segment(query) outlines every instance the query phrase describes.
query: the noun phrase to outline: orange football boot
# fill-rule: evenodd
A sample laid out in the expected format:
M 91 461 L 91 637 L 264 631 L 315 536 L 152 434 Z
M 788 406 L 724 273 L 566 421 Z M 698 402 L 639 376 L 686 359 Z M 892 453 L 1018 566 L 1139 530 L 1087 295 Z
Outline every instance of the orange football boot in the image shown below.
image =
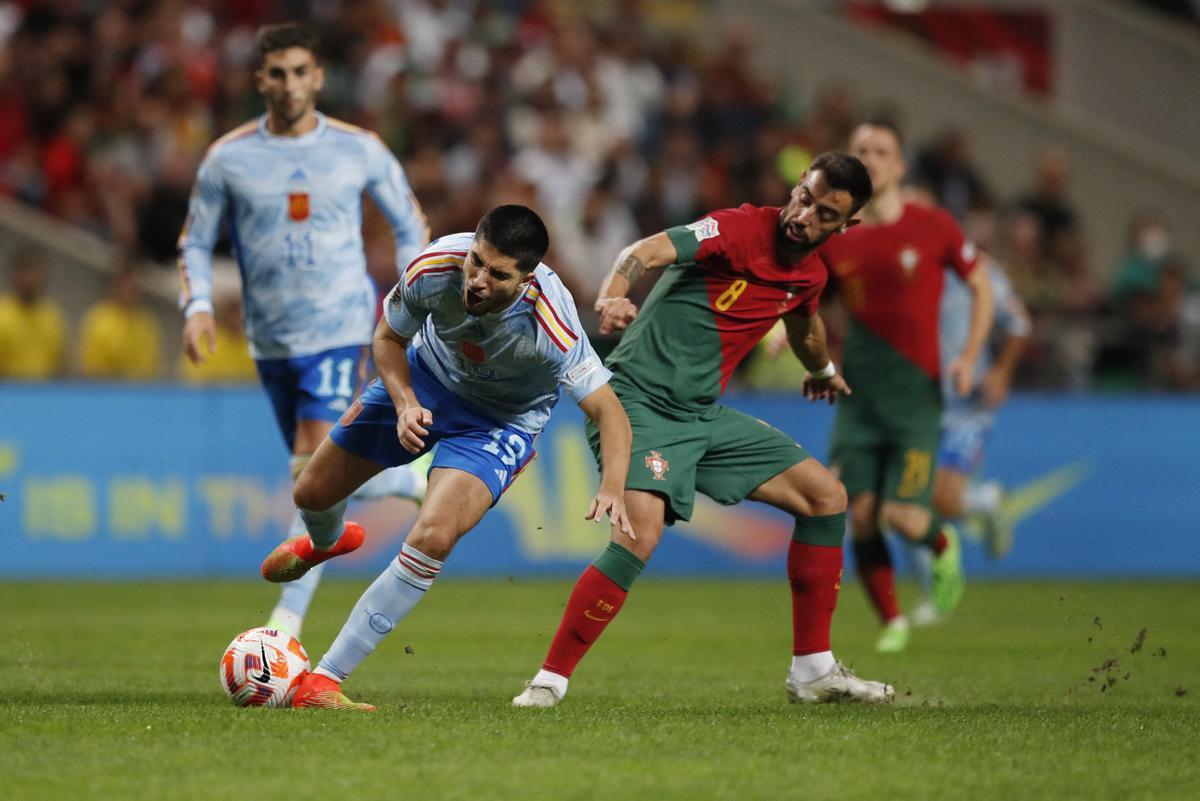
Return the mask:
M 364 703 L 354 702 L 341 692 L 339 683 L 321 674 L 309 672 L 302 675 L 291 701 L 291 708 L 316 708 L 367 712 L 376 711 L 376 706 Z
M 314 548 L 307 533 L 288 539 L 275 548 L 262 563 L 261 574 L 268 581 L 278 583 L 297 580 L 313 567 L 331 558 L 355 551 L 363 544 L 365 534 L 364 529 L 357 523 L 345 521 L 343 533 L 333 547 L 327 550 L 319 550 Z

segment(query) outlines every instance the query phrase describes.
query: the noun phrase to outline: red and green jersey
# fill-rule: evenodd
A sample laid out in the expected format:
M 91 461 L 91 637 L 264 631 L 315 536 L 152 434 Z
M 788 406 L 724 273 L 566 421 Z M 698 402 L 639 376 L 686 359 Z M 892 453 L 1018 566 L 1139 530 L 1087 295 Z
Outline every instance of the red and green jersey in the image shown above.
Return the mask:
M 943 285 L 943 269 L 949 267 L 965 279 L 976 266 L 976 250 L 950 215 L 941 209 L 908 203 L 897 222 L 877 225 L 861 224 L 829 239 L 817 252 L 835 275 L 851 320 L 843 357 L 848 378 L 855 372 L 869 382 L 872 367 L 892 369 L 899 361 L 913 364 L 926 376 L 937 380 L 940 373 L 939 342 L 939 308 Z
M 632 395 L 660 408 L 690 414 L 712 405 L 722 393 L 734 369 L 782 315 L 798 310 L 803 314 L 814 315 L 828 275 L 824 263 L 813 254 L 791 264 L 775 249 L 780 207 L 757 207 L 746 204 L 734 209 L 716 211 L 696 222 L 666 231 L 677 251 L 677 263 L 669 266 L 607 362 L 614 375 L 613 382 L 626 400 Z

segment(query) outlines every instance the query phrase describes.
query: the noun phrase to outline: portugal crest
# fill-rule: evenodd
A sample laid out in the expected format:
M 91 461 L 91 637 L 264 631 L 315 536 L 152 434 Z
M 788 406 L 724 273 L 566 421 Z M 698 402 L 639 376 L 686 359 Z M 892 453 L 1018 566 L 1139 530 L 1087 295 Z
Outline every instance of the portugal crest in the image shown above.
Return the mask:
M 657 451 L 652 450 L 648 456 L 646 456 L 644 461 L 645 465 L 652 473 L 655 480 L 665 480 L 665 474 L 669 471 L 670 467 L 668 460 Z

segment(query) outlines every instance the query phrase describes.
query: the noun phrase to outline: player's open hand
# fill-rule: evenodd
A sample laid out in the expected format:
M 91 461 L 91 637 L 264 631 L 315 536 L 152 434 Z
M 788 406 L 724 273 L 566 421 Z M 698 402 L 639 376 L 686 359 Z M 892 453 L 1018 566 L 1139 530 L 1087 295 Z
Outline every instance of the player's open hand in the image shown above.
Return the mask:
M 216 328 L 213 316 L 207 312 L 197 312 L 186 320 L 183 332 L 183 342 L 185 351 L 192 364 L 201 364 L 215 352 Z
M 802 389 L 803 395 L 811 401 L 825 400 L 832 405 L 836 400 L 838 395 L 852 395 L 851 389 L 840 374 L 836 374 L 828 379 L 820 379 L 809 376 L 805 379 Z
M 410 406 L 398 412 L 397 432 L 400 443 L 409 452 L 415 454 L 420 453 L 424 448 L 424 438 L 430 433 L 426 427 L 432 424 L 432 414 L 430 410 L 419 406 Z
M 626 297 L 616 297 L 614 298 L 602 298 L 596 302 L 595 309 L 600 315 L 599 333 L 606 334 L 625 330 L 638 314 L 638 307 Z
M 585 519 L 600 522 L 606 512 L 612 524 L 618 527 L 620 531 L 633 540 L 637 539 L 630 522 L 624 502 L 623 491 L 611 492 L 607 491 L 602 487 L 592 499 Z

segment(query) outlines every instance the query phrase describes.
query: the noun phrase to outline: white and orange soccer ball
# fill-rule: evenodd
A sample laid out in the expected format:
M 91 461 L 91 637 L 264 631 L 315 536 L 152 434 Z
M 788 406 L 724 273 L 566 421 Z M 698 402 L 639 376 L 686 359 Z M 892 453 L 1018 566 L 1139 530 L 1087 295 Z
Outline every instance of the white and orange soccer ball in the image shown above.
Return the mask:
M 295 638 L 280 630 L 261 627 L 246 631 L 235 637 L 223 654 L 219 667 L 221 683 L 226 693 L 236 706 L 287 707 L 302 675 L 310 669 L 310 661 L 301 643 Z

